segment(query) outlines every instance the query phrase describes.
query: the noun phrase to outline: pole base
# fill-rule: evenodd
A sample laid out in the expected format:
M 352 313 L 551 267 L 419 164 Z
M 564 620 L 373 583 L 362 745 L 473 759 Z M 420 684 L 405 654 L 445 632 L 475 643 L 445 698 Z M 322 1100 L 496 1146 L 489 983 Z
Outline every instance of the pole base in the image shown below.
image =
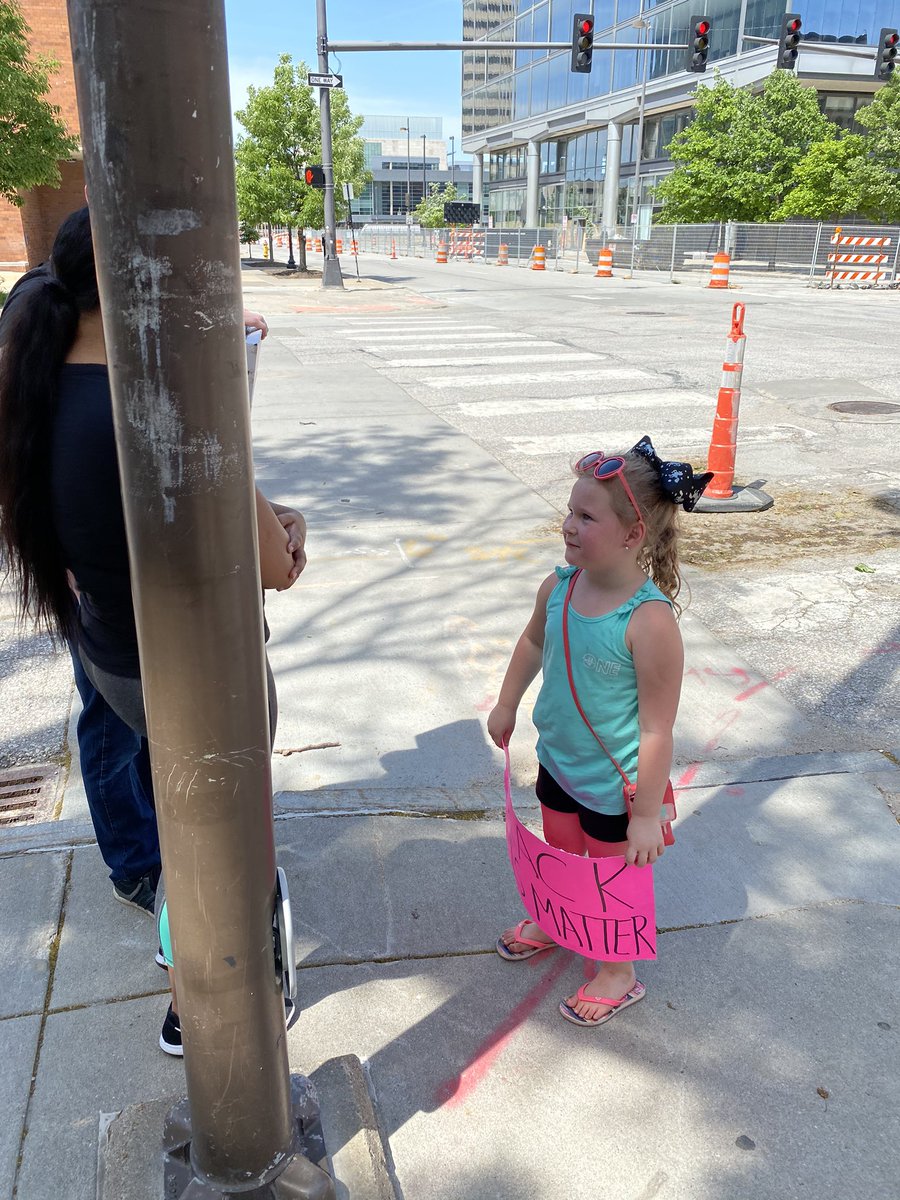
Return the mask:
M 343 288 L 343 280 L 339 258 L 325 258 L 323 262 L 322 279 L 321 287 L 334 287 Z
M 164 1200 L 226 1200 L 230 1197 L 238 1197 L 242 1200 L 335 1200 L 334 1182 L 325 1168 L 327 1161 L 325 1145 L 319 1118 L 319 1108 L 313 1085 L 303 1076 L 291 1075 L 291 1106 L 296 1135 L 294 1151 L 276 1168 L 278 1173 L 254 1186 L 252 1181 L 238 1181 L 231 1185 L 212 1182 L 197 1176 L 191 1162 L 191 1118 L 187 1098 L 180 1100 L 168 1114 L 163 1132 Z
M 731 497 L 725 498 L 716 498 L 701 496 L 693 511 L 711 513 L 724 512 L 753 512 L 764 511 L 774 506 L 774 499 L 762 490 L 754 487 L 739 487 L 735 486 Z

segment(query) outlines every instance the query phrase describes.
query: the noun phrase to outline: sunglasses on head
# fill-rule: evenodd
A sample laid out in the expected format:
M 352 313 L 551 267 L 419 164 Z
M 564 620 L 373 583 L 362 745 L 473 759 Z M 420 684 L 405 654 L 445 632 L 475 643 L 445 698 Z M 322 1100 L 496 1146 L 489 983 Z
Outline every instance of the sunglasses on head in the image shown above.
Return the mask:
M 602 481 L 618 477 L 639 521 L 644 524 L 643 516 L 625 476 L 626 459 L 621 456 L 608 456 L 597 450 L 584 456 L 576 463 L 575 470 L 580 474 L 591 474 L 595 478 Z

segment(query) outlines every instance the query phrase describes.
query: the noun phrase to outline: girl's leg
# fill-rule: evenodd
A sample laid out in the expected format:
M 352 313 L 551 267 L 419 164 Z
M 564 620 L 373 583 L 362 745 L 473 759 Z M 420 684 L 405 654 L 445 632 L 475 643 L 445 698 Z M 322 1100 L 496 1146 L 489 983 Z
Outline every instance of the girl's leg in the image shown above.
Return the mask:
M 633 962 L 601 962 L 597 973 L 585 987 L 586 994 L 616 1000 L 624 996 L 634 985 L 636 977 Z M 610 1005 L 590 1003 L 578 999 L 577 993 L 566 998 L 565 1003 L 580 1016 L 589 1021 L 597 1020 L 612 1010 Z M 623 855 L 627 847 L 627 841 L 613 843 L 600 841 L 584 834 L 588 857 L 596 858 Z
M 555 848 L 580 856 L 585 854 L 586 840 L 577 813 L 560 812 L 541 804 L 541 810 L 544 838 L 547 843 Z M 530 940 L 551 943 L 552 939 L 535 922 L 527 922 L 521 933 Z M 507 929 L 501 936 L 502 940 L 515 954 L 530 947 L 516 940 L 513 929 Z

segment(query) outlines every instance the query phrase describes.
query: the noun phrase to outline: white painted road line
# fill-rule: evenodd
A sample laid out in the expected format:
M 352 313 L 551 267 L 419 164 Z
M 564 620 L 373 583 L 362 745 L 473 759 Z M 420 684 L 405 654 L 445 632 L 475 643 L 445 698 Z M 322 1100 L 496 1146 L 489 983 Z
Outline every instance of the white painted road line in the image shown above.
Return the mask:
M 385 365 L 389 367 L 449 367 L 483 365 L 491 365 L 504 362 L 515 362 L 520 364 L 538 362 L 598 361 L 605 356 L 588 352 L 565 352 L 554 354 L 536 354 L 523 357 L 521 353 L 509 355 L 498 354 L 486 356 L 482 358 L 469 356 L 463 357 L 427 359 L 406 359 L 386 360 Z
M 459 357 L 453 360 L 456 365 L 465 366 L 469 363 L 475 363 L 483 360 L 470 357 L 465 351 L 470 342 L 449 337 L 445 339 L 436 340 L 423 338 L 415 340 L 421 343 L 418 347 L 403 345 L 381 344 L 369 344 L 359 347 L 369 353 L 382 357 L 390 354 L 416 349 L 425 354 L 459 348 L 458 353 Z M 529 341 L 524 338 L 518 341 L 503 334 L 497 337 L 485 339 L 474 348 L 478 352 L 486 350 L 486 346 L 493 342 L 502 342 L 504 346 L 513 343 L 516 349 L 530 350 L 536 347 L 562 349 L 557 341 L 533 339 Z M 536 356 L 528 355 L 528 361 Z
M 652 409 L 661 404 L 671 407 L 706 407 L 713 415 L 716 401 L 704 393 L 661 388 L 657 390 L 629 392 L 606 392 L 589 396 L 525 398 L 505 400 L 488 399 L 460 404 L 455 407 L 462 414 L 475 417 L 489 417 L 527 415 L 533 413 L 595 410 L 600 413 L 608 414 L 623 408 L 645 408 Z M 634 371 L 642 381 L 651 377 L 646 373 Z M 621 382 L 626 372 L 619 372 L 615 382 Z
M 477 332 L 469 332 L 465 330 L 449 329 L 438 331 L 423 331 L 416 334 L 381 334 L 353 335 L 352 343 L 356 345 L 369 344 L 394 344 L 403 349 L 402 343 L 418 343 L 439 345 L 445 342 L 453 342 L 462 344 L 488 341 L 505 342 L 534 341 L 535 334 L 481 330 Z M 540 343 L 543 344 L 560 345 L 557 340 Z
M 421 381 L 427 386 L 434 389 L 459 388 L 488 386 L 519 385 L 530 383 L 543 384 L 602 377 L 603 372 L 610 369 L 594 367 L 574 370 L 531 372 L 510 372 L 502 374 L 456 375 Z M 592 356 L 598 360 L 607 359 L 608 355 L 599 354 Z M 616 373 L 620 374 L 620 369 L 616 368 Z
M 456 325 L 445 323 L 438 325 L 428 326 L 411 333 L 408 323 L 395 329 L 374 327 L 363 331 L 347 332 L 346 336 L 356 341 L 368 339 L 382 340 L 382 336 L 386 339 L 418 338 L 424 334 L 428 336 L 436 336 L 444 332 L 451 334 L 464 333 L 469 333 L 473 336 L 478 333 L 488 334 L 493 332 L 499 335 L 502 332 L 495 327 L 483 325 Z
M 584 434 L 567 434 L 545 437 L 508 437 L 503 439 L 513 454 L 529 457 L 554 454 L 570 455 L 578 452 L 584 448 Z M 804 439 L 814 439 L 814 432 L 795 426 L 782 426 L 741 428 L 740 439 L 742 443 L 764 444 L 796 440 L 798 436 Z M 673 427 L 665 432 L 666 450 L 687 448 L 705 450 L 709 446 L 712 425 L 711 421 L 709 427 L 699 428 L 683 428 Z M 615 439 L 615 445 L 607 445 L 603 449 L 615 452 L 636 443 L 648 430 L 624 431 L 611 426 L 603 438 L 610 443 Z

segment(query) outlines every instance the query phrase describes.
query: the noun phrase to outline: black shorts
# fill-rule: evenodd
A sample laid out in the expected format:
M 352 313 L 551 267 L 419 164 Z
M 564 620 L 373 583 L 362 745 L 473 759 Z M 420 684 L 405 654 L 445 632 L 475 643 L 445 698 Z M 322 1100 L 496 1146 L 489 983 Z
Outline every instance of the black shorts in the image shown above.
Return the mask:
M 599 813 L 584 806 L 566 793 L 543 766 L 539 765 L 538 775 L 535 789 L 537 797 L 542 806 L 560 813 L 577 814 L 583 832 L 594 840 L 610 843 L 617 843 L 625 841 L 627 836 L 628 819 L 626 814 L 612 815 Z

